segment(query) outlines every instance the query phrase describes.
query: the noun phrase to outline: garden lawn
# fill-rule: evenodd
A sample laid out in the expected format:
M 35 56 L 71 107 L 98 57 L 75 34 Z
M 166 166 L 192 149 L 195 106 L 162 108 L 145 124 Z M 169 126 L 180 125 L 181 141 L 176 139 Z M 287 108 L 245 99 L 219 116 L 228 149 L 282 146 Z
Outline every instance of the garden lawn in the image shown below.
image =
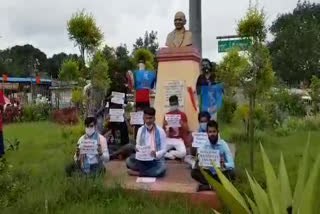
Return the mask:
M 88 179 L 76 177 L 72 178 L 66 178 L 64 172 L 64 165 L 72 160 L 73 152 L 76 142 L 70 142 L 70 137 L 65 134 L 69 132 L 62 132 L 63 127 L 50 122 L 38 122 L 36 123 L 23 123 L 7 125 L 4 128 L 4 136 L 11 141 L 16 138 L 21 142 L 18 150 L 7 152 L 6 157 L 11 166 L 10 171 L 17 185 L 10 194 L 11 201 L 8 203 L 6 208 L 0 208 L 2 214 L 7 214 L 22 213 L 26 214 L 43 213 L 51 213 L 55 214 L 66 213 L 74 214 L 89 213 L 122 213 L 126 214 L 131 213 L 173 213 L 177 214 L 196 213 L 206 213 L 210 212 L 202 209 L 189 207 L 185 200 L 174 197 L 170 197 L 165 201 L 152 199 L 143 193 L 127 193 L 119 187 L 113 188 L 106 188 L 103 182 L 104 178 L 100 177 L 96 179 Z M 19 188 L 19 191 L 14 191 L 15 188 Z

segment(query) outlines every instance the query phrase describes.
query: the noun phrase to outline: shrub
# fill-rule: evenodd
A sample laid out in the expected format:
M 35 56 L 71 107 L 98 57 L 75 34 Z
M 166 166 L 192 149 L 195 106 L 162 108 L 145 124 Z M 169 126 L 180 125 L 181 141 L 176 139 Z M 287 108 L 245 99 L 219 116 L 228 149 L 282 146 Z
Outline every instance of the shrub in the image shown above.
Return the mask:
M 54 121 L 61 124 L 76 124 L 79 120 L 79 116 L 77 108 L 73 107 L 71 108 L 57 109 L 53 110 L 52 117 L 53 121 Z
M 51 114 L 51 109 L 52 111 L 50 104 L 44 103 L 40 103 L 36 104 L 33 104 L 24 106 L 23 111 L 23 115 L 22 120 L 25 121 L 29 122 L 32 121 L 39 121 L 48 120 Z
M 226 95 L 223 99 L 222 106 L 219 110 L 218 113 L 219 116 L 217 117 L 221 118 L 221 120 L 227 123 L 230 123 L 232 120 L 234 116 L 234 113 L 237 108 L 237 105 L 235 100 L 234 99 L 227 96 Z

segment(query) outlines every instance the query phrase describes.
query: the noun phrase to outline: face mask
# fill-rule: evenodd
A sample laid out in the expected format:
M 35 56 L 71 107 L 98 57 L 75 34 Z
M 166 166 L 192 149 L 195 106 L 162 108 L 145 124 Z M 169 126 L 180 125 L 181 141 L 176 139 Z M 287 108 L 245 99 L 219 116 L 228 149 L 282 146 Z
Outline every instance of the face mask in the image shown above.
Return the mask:
M 94 134 L 95 130 L 92 126 L 92 128 L 90 128 L 89 127 L 85 129 L 85 131 L 88 137 L 89 135 L 89 137 L 92 136 Z
M 207 123 L 205 122 L 201 122 L 199 125 L 201 130 L 205 132 L 206 132 L 207 128 Z
M 175 106 L 170 106 L 170 111 L 174 111 L 179 109 L 178 105 L 173 105 Z

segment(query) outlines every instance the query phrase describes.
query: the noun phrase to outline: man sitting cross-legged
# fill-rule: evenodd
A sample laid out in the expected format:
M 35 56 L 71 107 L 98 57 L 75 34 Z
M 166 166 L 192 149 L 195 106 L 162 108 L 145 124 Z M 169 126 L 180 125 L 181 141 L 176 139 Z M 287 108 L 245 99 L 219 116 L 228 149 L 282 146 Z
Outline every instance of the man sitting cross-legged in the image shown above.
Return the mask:
M 139 128 L 137 135 L 136 142 L 136 154 L 131 155 L 126 162 L 128 170 L 129 175 L 144 177 L 160 177 L 165 175 L 166 169 L 165 163 L 164 156 L 166 152 L 166 144 L 165 140 L 166 138 L 164 130 L 160 127 L 155 124 L 155 108 L 146 108 L 144 111 L 144 119 L 145 125 Z
M 74 161 L 65 168 L 65 170 L 68 176 L 72 176 L 72 173 L 76 172 L 80 174 L 86 174 L 95 175 L 103 173 L 105 169 L 104 165 L 109 159 L 109 155 L 107 143 L 105 137 L 97 133 L 96 128 L 96 124 L 97 122 L 95 117 L 87 117 L 85 120 L 85 134 L 78 140 L 76 152 L 74 156 Z
M 227 178 L 231 180 L 234 179 L 234 161 L 227 143 L 223 140 L 219 138 L 219 134 L 218 123 L 212 119 L 207 125 L 207 131 L 209 142 L 201 147 L 198 151 L 198 158 L 201 151 L 207 151 L 214 150 L 218 151 L 220 158 L 220 169 Z M 207 181 L 200 171 L 199 160 L 198 160 L 194 169 L 193 168 L 190 176 L 201 183 L 198 187 L 198 191 L 209 190 L 211 189 Z M 219 181 L 219 179 L 214 169 L 213 165 L 209 166 L 204 166 L 204 170 L 215 179 Z
M 175 94 L 169 98 L 170 111 L 166 113 L 163 126 L 166 131 L 167 135 L 166 143 L 167 147 L 167 153 L 165 154 L 165 158 L 173 160 L 177 158 L 181 159 L 185 157 L 186 153 L 186 147 L 183 139 L 189 132 L 188 122 L 187 117 L 185 113 L 179 110 L 179 105 L 178 98 Z M 168 121 L 170 116 L 171 117 L 173 116 L 178 118 L 176 124 L 171 124 L 169 123 L 173 123 Z

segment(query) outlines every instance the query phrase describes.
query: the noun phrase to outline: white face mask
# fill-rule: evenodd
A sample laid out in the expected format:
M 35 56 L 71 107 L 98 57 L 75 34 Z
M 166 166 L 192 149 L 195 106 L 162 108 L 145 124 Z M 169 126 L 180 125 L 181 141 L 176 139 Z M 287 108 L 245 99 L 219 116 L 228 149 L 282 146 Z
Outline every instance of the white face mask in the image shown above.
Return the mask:
M 88 127 L 85 129 L 85 131 L 87 135 L 88 137 L 89 135 L 89 137 L 93 135 L 95 131 L 95 128 L 91 127 L 92 128 Z

